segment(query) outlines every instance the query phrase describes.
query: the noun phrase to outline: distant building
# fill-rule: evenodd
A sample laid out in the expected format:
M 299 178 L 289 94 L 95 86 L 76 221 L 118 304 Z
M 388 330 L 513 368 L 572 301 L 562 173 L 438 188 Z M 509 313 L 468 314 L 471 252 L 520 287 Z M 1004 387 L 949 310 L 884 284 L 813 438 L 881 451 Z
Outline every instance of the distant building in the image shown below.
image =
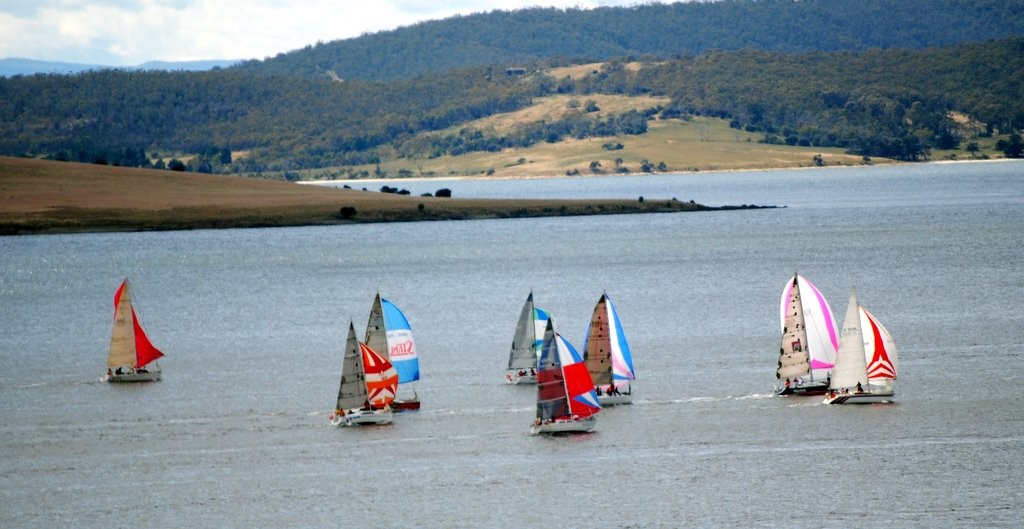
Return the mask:
M 526 72 L 526 68 L 522 67 L 509 67 L 511 68 L 506 68 L 505 72 L 507 76 L 513 76 L 524 75 Z

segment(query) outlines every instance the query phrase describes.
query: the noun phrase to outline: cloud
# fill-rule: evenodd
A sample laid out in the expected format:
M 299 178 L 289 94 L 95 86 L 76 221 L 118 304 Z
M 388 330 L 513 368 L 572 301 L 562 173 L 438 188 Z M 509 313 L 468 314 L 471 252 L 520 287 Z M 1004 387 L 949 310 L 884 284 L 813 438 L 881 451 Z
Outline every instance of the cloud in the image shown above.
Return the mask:
M 421 0 L 377 0 L 370 2 L 323 0 L 42 0 L 36 1 L 0 0 L 0 57 L 22 57 L 42 60 L 123 66 L 132 66 L 151 60 L 260 59 L 303 47 L 318 41 L 328 42 L 454 15 L 514 9 L 539 5 L 562 7 L 595 7 L 599 5 L 622 5 L 636 3 L 621 1 L 583 2 L 576 0 L 558 0 L 545 2 L 516 0 L 459 0 L 448 2 Z

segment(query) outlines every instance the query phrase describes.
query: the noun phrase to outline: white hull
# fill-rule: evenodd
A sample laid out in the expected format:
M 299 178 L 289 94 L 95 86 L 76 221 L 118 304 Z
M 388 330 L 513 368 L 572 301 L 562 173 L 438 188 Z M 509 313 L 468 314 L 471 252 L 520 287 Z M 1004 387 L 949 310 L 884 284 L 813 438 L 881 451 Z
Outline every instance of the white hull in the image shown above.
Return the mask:
M 161 380 L 161 373 L 158 369 L 153 371 L 115 374 L 108 374 L 103 377 L 104 381 L 112 383 L 119 383 L 123 382 L 127 383 L 157 381 Z
M 596 416 L 591 416 L 583 419 L 573 420 L 559 420 L 552 422 L 538 424 L 534 424 L 531 428 L 531 434 L 558 433 L 583 432 L 590 432 L 594 430 L 596 423 Z
M 600 404 L 604 407 L 618 405 L 632 404 L 632 396 L 628 394 L 612 395 L 603 394 L 598 397 Z
M 331 424 L 337 426 L 350 426 L 365 425 L 388 424 L 392 422 L 393 414 L 391 410 L 376 410 L 372 411 L 366 410 L 354 410 L 342 416 L 332 416 L 331 420 Z
M 513 373 L 506 373 L 506 383 L 511 385 L 528 384 L 536 384 L 536 375 L 520 375 Z
M 875 391 L 877 392 L 845 393 L 831 394 L 827 395 L 824 401 L 825 404 L 859 404 L 882 403 L 889 403 L 893 402 L 894 396 L 894 392 L 890 391 Z

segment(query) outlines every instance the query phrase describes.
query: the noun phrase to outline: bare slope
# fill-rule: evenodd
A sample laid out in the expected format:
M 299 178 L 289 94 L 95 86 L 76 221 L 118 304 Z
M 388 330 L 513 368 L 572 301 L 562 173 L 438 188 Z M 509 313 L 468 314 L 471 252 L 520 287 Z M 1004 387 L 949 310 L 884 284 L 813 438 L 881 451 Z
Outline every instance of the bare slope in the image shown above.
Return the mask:
M 660 212 L 702 209 L 700 205 L 664 200 L 495 200 L 403 196 L 384 193 L 299 185 L 285 182 L 245 178 L 5 157 L 0 157 L 0 234 L 48 232 L 113 231 L 271 226 L 482 218 Z
M 386 175 L 443 176 L 546 177 L 574 174 L 611 174 L 644 172 L 644 163 L 655 172 L 681 172 L 809 167 L 816 165 L 858 165 L 865 162 L 862 156 L 847 154 L 840 148 L 805 147 L 759 143 L 762 135 L 730 128 L 726 120 L 704 117 L 687 119 L 650 120 L 645 134 L 563 140 L 553 143 L 541 142 L 527 148 L 508 149 L 497 152 L 473 152 L 457 156 L 430 157 L 412 153 L 382 157 L 381 168 Z M 464 131 L 479 131 L 488 136 L 507 134 L 516 127 L 543 121 L 556 121 L 592 102 L 600 109 L 587 116 L 605 119 L 634 110 L 641 112 L 669 104 L 669 99 L 656 97 L 595 94 L 586 96 L 555 95 L 536 99 L 532 105 L 518 111 L 493 115 L 441 131 L 421 133 L 422 136 L 451 135 Z M 377 168 L 371 164 L 305 172 L 303 178 L 339 177 L 339 172 L 374 174 Z M 560 76 L 579 75 L 578 71 L 566 68 L 557 71 Z M 888 163 L 892 160 L 875 158 L 872 163 Z M 597 66 L 586 65 L 587 72 Z M 609 150 L 609 145 L 622 147 Z

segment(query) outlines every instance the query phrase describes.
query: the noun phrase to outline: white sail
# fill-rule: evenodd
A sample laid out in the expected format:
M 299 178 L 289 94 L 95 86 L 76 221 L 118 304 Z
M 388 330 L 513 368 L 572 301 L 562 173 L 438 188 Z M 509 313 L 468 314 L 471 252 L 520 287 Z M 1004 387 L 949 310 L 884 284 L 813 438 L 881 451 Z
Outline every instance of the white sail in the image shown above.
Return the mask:
M 866 390 L 868 382 L 864 342 L 861 325 L 861 316 L 855 289 L 853 289 L 850 297 L 839 340 L 839 348 L 830 384 L 830 389 L 852 389 L 859 385 Z
M 547 313 L 541 309 L 535 308 L 532 291 L 523 306 L 517 323 L 512 345 L 509 353 L 508 370 L 527 370 L 536 368 L 548 319 Z
M 114 323 L 108 353 L 107 368 L 114 368 L 120 366 L 134 366 L 136 362 L 136 348 L 131 294 L 131 290 L 126 279 L 115 305 Z

